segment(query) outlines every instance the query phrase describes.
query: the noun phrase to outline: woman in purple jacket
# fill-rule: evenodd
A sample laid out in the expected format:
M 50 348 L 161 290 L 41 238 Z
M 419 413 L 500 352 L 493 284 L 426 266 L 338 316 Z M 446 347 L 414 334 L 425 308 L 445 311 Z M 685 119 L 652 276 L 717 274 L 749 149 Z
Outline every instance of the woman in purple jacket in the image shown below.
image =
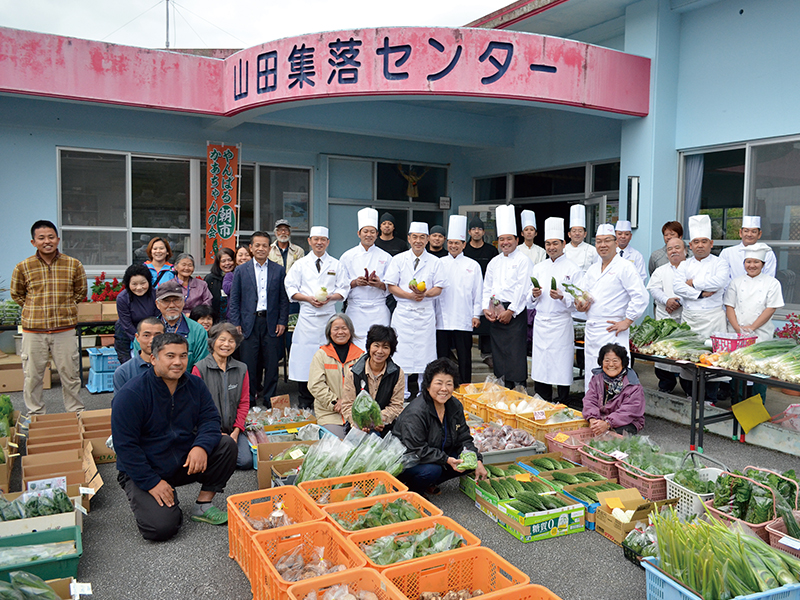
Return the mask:
M 144 264 L 134 264 L 127 268 L 123 277 L 123 289 L 117 297 L 116 301 L 118 320 L 115 325 L 115 348 L 120 364 L 124 363 L 131 358 L 131 347 L 139 322 L 145 318 L 152 316 L 158 317 L 160 313 L 155 304 L 155 289 L 151 284 L 150 270 Z
M 600 367 L 592 370 L 592 378 L 583 401 L 583 417 L 588 420 L 593 434 L 598 435 L 612 429 L 620 434 L 625 433 L 635 434 L 643 428 L 645 403 L 643 388 L 635 372 L 628 368 L 629 361 L 626 349 L 617 344 L 607 344 L 601 348 L 598 360 Z
M 186 252 L 177 256 L 174 268 L 176 274 L 176 278 L 183 288 L 184 298 L 184 306 L 183 310 L 184 316 L 189 317 L 193 308 L 200 305 L 212 306 L 212 295 L 209 290 L 208 286 L 204 280 L 193 276 L 195 269 L 194 257 Z

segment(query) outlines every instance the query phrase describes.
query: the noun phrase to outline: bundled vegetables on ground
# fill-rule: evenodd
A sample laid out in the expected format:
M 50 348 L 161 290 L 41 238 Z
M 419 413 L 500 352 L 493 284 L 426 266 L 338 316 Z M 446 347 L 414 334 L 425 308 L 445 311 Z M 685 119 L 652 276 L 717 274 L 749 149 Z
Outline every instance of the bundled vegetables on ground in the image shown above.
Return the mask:
M 75 508 L 65 490 L 61 488 L 54 488 L 37 491 L 26 492 L 12 501 L 7 500 L 0 492 L 0 521 L 9 521 L 72 512 Z
M 432 528 L 415 534 L 401 535 L 393 534 L 379 538 L 370 544 L 366 544 L 364 550 L 368 558 L 376 564 L 384 566 L 460 548 L 464 543 L 463 537 L 457 533 L 448 529 L 442 525 L 437 524 Z
M 376 402 L 364 388 L 357 395 L 352 405 L 352 419 L 356 426 L 361 429 L 373 429 L 383 425 L 383 423 L 380 406 Z
M 290 447 L 276 455 L 271 459 L 275 461 L 298 459 L 304 457 L 308 452 L 310 446 L 303 444 L 298 444 Z
M 531 448 L 531 453 L 542 453 L 546 451 L 545 445 L 536 439 L 528 432 L 505 425 L 501 427 L 490 423 L 471 428 L 472 437 L 478 451 L 482 453 L 521 448 Z
M 626 546 L 642 557 L 658 557 L 658 552 L 657 537 L 655 528 L 652 524 L 643 528 L 643 524 L 637 524 L 637 527 L 628 534 L 622 544 Z
M 767 365 L 771 360 L 797 349 L 797 344 L 792 339 L 772 339 L 735 350 L 729 354 L 726 360 L 720 362 L 720 366 L 733 370 L 738 370 L 748 373 L 758 373 L 767 368 Z
M 346 570 L 347 566 L 343 564 L 335 564 L 324 557 L 325 547 L 319 547 L 307 548 L 305 544 L 299 543 L 292 551 L 278 559 L 274 564 L 275 568 L 283 579 L 290 582 L 294 582 Z M 303 557 L 306 553 L 310 554 L 307 560 Z
M 66 541 L 43 544 L 39 544 L 9 547 L 0 549 L 0 567 L 5 567 L 11 565 L 28 562 L 33 562 L 42 560 L 60 558 L 77 553 L 75 541 Z
M 696 520 L 689 524 L 682 522 L 671 507 L 660 514 L 655 514 L 652 518 L 656 530 L 661 569 L 690 588 L 700 593 L 707 600 L 726 600 L 742 595 L 748 595 L 767 591 L 798 582 L 800 575 L 800 561 L 790 555 L 772 548 L 759 538 L 742 533 L 738 528 L 728 528 L 714 518 Z
M 376 471 L 385 471 L 395 476 L 418 462 L 416 455 L 410 453 L 398 438 L 389 433 L 383 438 L 353 428 L 344 439 L 340 440 L 334 436 L 326 436 L 310 448 L 298 474 L 296 483 L 313 480 Z
M 43 580 L 39 577 L 31 573 L 24 571 L 11 571 L 9 575 L 10 582 L 0 581 L 0 600 L 60 600 L 61 597 Z
M 714 492 L 715 482 L 710 480 L 703 481 L 700 477 L 699 471 L 694 468 L 684 468 L 675 472 L 673 482 L 689 490 L 698 494 L 708 494 Z
M 615 459 L 624 461 L 630 468 L 634 474 L 643 476 L 662 475 L 679 471 L 685 452 L 674 452 L 662 453 L 657 445 L 651 442 L 647 436 L 627 436 L 620 437 L 605 435 L 590 440 L 584 448 L 585 452 L 604 460 Z
M 333 518 L 345 529 L 349 531 L 356 531 L 418 519 L 424 516 L 408 501 L 402 498 L 400 498 L 392 502 L 385 503 L 378 501 L 365 513 L 352 522 L 347 521 L 337 516 L 336 513 L 332 513 Z
M 658 320 L 654 319 L 650 316 L 646 316 L 640 325 L 635 325 L 630 328 L 630 343 L 634 349 L 639 349 L 644 347 L 666 337 L 677 329 L 691 330 L 687 323 L 679 324 L 673 319 L 669 318 Z
M 337 585 L 329 587 L 321 596 L 317 591 L 313 591 L 306 595 L 303 600 L 378 600 L 378 596 L 374 593 L 367 590 L 352 590 L 346 585 Z

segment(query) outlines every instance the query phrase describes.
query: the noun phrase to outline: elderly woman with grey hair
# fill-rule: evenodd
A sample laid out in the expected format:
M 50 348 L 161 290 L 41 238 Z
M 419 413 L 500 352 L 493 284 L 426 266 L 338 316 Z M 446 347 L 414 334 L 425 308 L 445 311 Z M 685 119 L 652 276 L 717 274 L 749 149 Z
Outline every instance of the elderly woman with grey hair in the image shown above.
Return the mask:
M 308 389 L 314 397 L 314 409 L 318 423 L 342 439 L 345 434 L 345 421 L 342 415 L 343 384 L 345 375 L 364 352 L 353 343 L 354 327 L 350 317 L 342 313 L 331 316 L 326 325 L 325 333 L 328 344 L 320 348 L 313 356 L 309 372 Z
M 213 325 L 208 333 L 208 344 L 210 353 L 193 367 L 192 374 L 202 378 L 210 392 L 221 418 L 221 426 L 222 434 L 231 436 L 238 444 L 237 469 L 249 469 L 253 467 L 252 455 L 245 431 L 245 421 L 249 408 L 249 379 L 246 365 L 231 356 L 241 342 L 243 338 L 237 327 L 226 322 Z
M 182 253 L 177 256 L 173 269 L 175 273 L 175 279 L 182 285 L 184 296 L 184 306 L 183 310 L 184 316 L 189 316 L 193 308 L 200 305 L 204 305 L 211 306 L 213 298 L 208 286 L 204 280 L 193 276 L 195 269 L 195 264 L 193 256 L 187 253 Z

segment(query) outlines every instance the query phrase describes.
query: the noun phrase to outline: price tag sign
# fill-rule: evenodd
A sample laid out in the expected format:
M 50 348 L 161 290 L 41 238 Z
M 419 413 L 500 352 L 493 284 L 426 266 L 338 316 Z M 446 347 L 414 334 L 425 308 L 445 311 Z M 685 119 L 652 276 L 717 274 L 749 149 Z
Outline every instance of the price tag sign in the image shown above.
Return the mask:
M 534 420 L 542 420 L 546 419 L 545 411 L 541 410 L 537 410 L 539 411 L 534 411 Z
M 293 434 L 298 432 L 298 429 L 296 428 L 289 428 L 291 429 L 287 429 L 287 433 Z
M 531 479 L 531 475 L 526 473 L 527 474 L 516 474 L 514 478 L 518 481 L 524 481 L 528 482 L 532 481 Z
M 86 509 L 85 509 L 80 501 L 76 500 L 74 503 L 75 508 L 85 515 L 88 515 L 88 513 Z
M 95 490 L 93 488 L 89 487 L 85 487 L 81 486 L 80 488 L 79 486 L 79 493 L 91 496 L 95 494 Z
M 783 544 L 792 548 L 796 550 L 800 550 L 800 541 L 790 537 L 784 536 L 779 541 L 779 543 Z
M 563 433 L 559 433 L 554 437 L 554 441 L 561 443 L 567 442 L 566 441 L 571 437 Z
M 73 599 L 77 599 L 82 595 L 92 595 L 92 588 L 91 583 L 80 583 L 73 580 L 70 584 L 70 593 Z
M 618 508 L 625 511 L 625 508 L 622 502 L 619 498 L 613 497 L 615 498 L 608 498 L 606 501 L 607 506 L 611 509 Z
M 623 460 L 627 459 L 628 455 L 628 454 L 618 450 L 616 450 L 612 452 L 611 451 L 610 455 L 618 460 Z
M 304 456 L 303 452 L 301 449 L 297 449 L 291 452 L 290 453 L 290 457 L 293 459 L 298 459 Z

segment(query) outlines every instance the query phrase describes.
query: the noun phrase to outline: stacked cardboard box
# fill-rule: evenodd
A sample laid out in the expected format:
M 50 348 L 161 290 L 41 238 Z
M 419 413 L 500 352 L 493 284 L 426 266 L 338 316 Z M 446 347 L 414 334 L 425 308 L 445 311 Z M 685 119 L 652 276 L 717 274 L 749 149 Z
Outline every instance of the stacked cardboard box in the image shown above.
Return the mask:
M 24 375 L 21 359 L 19 355 L 11 354 L 0 358 L 0 393 L 7 393 L 23 391 Z M 44 374 L 43 385 L 43 389 L 50 389 L 51 385 L 51 368 L 49 363 Z
M 92 453 L 96 464 L 102 464 L 116 462 L 116 455 L 114 451 L 106 446 L 106 442 L 111 435 L 111 409 L 105 409 L 86 411 L 82 413 L 80 419 L 83 426 L 83 433 L 85 441 L 91 442 L 93 448 Z

